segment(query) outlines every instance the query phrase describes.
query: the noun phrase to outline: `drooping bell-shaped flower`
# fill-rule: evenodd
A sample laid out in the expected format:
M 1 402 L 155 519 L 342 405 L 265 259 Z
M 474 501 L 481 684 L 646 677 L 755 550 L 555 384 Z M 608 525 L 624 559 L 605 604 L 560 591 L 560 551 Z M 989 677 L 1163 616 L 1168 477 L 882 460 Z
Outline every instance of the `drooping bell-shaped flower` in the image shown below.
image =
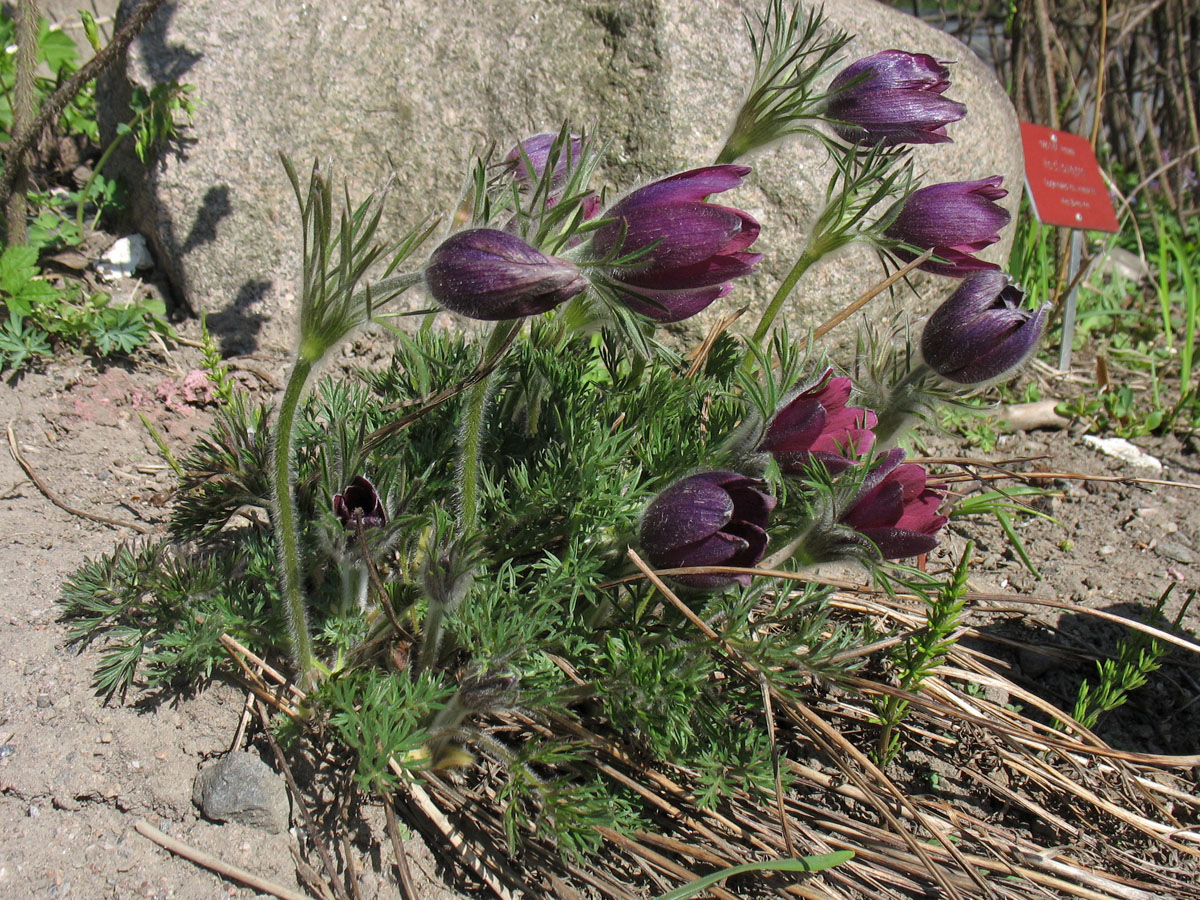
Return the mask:
M 964 105 L 941 97 L 950 85 L 948 65 L 928 55 L 897 50 L 887 50 L 849 64 L 832 82 L 826 112 L 837 134 L 848 142 L 866 145 L 919 144 L 949 142 L 944 126 L 962 119 L 968 111 Z
M 371 481 L 364 476 L 356 475 L 342 493 L 334 495 L 332 503 L 333 512 L 346 529 L 352 531 L 356 529 L 356 520 L 361 522 L 364 528 L 377 527 L 386 524 L 387 518 L 380 496 Z
M 875 439 L 871 431 L 876 423 L 875 413 L 870 410 L 847 406 L 851 390 L 851 380 L 845 377 L 833 377 L 833 369 L 827 369 L 816 384 L 792 397 L 771 419 L 758 450 L 771 453 L 784 473 L 802 475 L 810 460 L 819 460 L 830 474 L 835 475 L 855 464 L 855 458 L 869 451 Z
M 973 254 L 998 241 L 1000 230 L 1010 221 L 1010 213 L 995 202 L 1008 194 L 1002 187 L 1002 175 L 980 180 L 938 184 L 916 190 L 907 199 L 885 232 L 886 236 L 924 250 L 932 249 L 935 257 L 919 266 L 926 271 L 960 278 L 972 271 L 999 268 L 996 264 L 977 259 Z M 897 250 L 898 255 L 906 259 L 915 258 L 909 251 Z
M 761 560 L 767 545 L 766 527 L 770 513 L 776 505 L 775 498 L 763 491 L 761 481 L 728 471 L 695 474 L 681 479 L 662 491 L 647 507 L 641 522 L 640 543 L 649 562 L 657 568 L 670 568 L 717 565 L 751 567 Z M 698 575 L 677 576 L 679 583 L 701 590 L 718 590 L 737 584 L 749 586 L 750 575 Z
M 461 315 L 478 320 L 505 320 L 546 312 L 585 290 L 588 284 L 574 264 L 558 258 L 546 256 L 514 235 L 494 229 L 472 229 L 452 235 L 433 252 L 425 271 L 425 281 L 430 294 L 439 304 Z
M 528 138 L 517 145 L 506 155 L 504 163 L 511 170 L 513 179 L 524 189 L 544 176 L 554 146 L 560 135 L 551 133 L 541 133 Z M 577 135 L 571 134 L 559 149 L 551 175 L 551 184 L 556 187 L 565 183 L 573 167 L 578 165 L 582 152 L 582 139 Z
M 921 337 L 921 352 L 926 364 L 947 380 L 962 384 L 978 384 L 996 379 L 1018 368 L 1033 354 L 1045 329 L 1050 303 L 1035 311 L 1023 308 L 1024 294 L 1003 271 L 979 271 L 966 276 L 955 291 L 928 319 Z
M 719 165 L 683 172 L 658 181 L 630 193 L 601 215 L 612 222 L 599 228 L 592 237 L 592 253 L 598 259 L 618 259 L 645 249 L 646 253 L 608 270 L 605 276 L 631 309 L 663 324 L 692 317 L 731 290 L 733 280 L 749 273 L 762 256 L 748 251 L 761 230 L 755 218 L 740 210 L 707 202 L 708 196 L 735 188 L 751 170 L 741 165 Z
M 916 464 L 901 464 L 905 455 L 903 450 L 895 449 L 885 455 L 880 463 L 867 475 L 857 496 L 841 515 L 839 521 L 870 540 L 883 559 L 902 559 L 930 552 L 938 543 L 937 534 L 948 520 L 937 512 L 943 500 L 943 492 L 927 486 L 925 468 Z

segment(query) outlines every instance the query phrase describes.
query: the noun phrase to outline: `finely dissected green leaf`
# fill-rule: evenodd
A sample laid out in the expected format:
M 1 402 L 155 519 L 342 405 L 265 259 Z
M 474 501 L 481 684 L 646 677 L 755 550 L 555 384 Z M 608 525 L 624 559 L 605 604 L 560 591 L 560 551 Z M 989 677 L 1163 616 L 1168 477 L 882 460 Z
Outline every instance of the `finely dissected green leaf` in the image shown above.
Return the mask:
M 685 900 L 730 877 L 750 872 L 779 872 L 810 873 L 822 871 L 842 864 L 855 857 L 852 850 L 839 850 L 827 854 L 791 859 L 771 860 L 737 865 L 711 874 L 660 896 L 655 900 Z

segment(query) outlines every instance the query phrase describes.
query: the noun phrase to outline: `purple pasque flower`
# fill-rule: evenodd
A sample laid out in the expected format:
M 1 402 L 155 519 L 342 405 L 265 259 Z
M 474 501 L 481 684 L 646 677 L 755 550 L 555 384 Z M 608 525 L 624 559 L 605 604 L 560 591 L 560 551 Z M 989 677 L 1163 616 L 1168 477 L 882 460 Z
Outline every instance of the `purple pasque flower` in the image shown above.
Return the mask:
M 526 139 L 513 148 L 505 157 L 504 164 L 511 170 L 513 179 L 523 189 L 527 189 L 536 181 L 544 177 L 553 145 L 558 141 L 559 135 L 555 133 L 541 133 Z M 557 187 L 565 183 L 572 168 L 578 165 L 582 151 L 582 139 L 577 135 L 571 134 L 558 150 L 558 155 L 551 176 L 551 185 Z
M 758 450 L 772 454 L 783 472 L 796 475 L 803 474 L 810 460 L 820 461 L 831 475 L 835 475 L 856 464 L 855 458 L 869 451 L 874 441 L 873 429 L 877 420 L 875 413 L 870 410 L 847 406 L 851 390 L 851 379 L 844 377 L 833 378 L 833 370 L 829 367 L 813 386 L 795 395 L 771 419 Z
M 960 278 L 971 271 L 1000 268 L 995 264 L 977 259 L 973 254 L 999 240 L 999 230 L 1009 223 L 1010 213 L 995 202 L 1008 194 L 1002 187 L 1002 175 L 975 181 L 943 183 L 915 190 L 907 199 L 885 232 L 885 236 L 924 250 L 932 249 L 935 257 L 919 266 L 926 271 Z M 902 249 L 895 252 L 902 258 L 910 260 L 916 256 Z
M 928 55 L 897 50 L 886 50 L 852 63 L 834 78 L 830 86 L 830 97 L 826 111 L 836 133 L 850 143 L 873 145 L 919 144 L 949 142 L 944 126 L 963 118 L 968 110 L 964 105 L 941 97 L 950 85 L 948 65 Z
M 379 527 L 386 523 L 387 517 L 380 497 L 371 481 L 364 476 L 356 475 L 342 493 L 334 495 L 332 504 L 334 514 L 347 530 L 356 530 L 355 519 L 361 521 L 363 527 Z
M 933 312 L 926 324 L 921 337 L 921 352 L 926 364 L 941 376 L 952 382 L 971 385 L 990 381 L 1016 369 L 1033 354 L 1044 332 L 1050 307 L 1048 302 L 1035 312 L 1023 307 L 1024 293 L 1004 272 L 987 270 L 968 274 L 947 300 Z
M 776 502 L 775 498 L 762 490 L 763 482 L 728 470 L 696 474 L 680 479 L 664 490 L 650 503 L 643 515 L 640 531 L 640 542 L 649 562 L 657 568 L 670 568 L 718 565 L 752 567 L 763 557 L 767 544 L 766 524 Z M 749 586 L 750 575 L 697 574 L 675 577 L 681 584 L 701 590 L 718 590 L 737 584 Z
M 894 449 L 886 454 L 875 468 L 867 474 L 858 495 L 840 517 L 839 521 L 873 542 L 883 559 L 901 559 L 927 553 L 938 544 L 937 533 L 949 519 L 936 513 L 944 497 L 943 492 L 927 486 L 925 468 L 916 464 L 900 465 L 905 455 L 902 449 Z
M 546 256 L 514 235 L 494 229 L 472 229 L 452 235 L 434 251 L 425 270 L 425 282 L 431 296 L 444 307 L 467 317 L 482 320 L 505 320 L 546 312 L 585 290 L 588 284 L 574 264 L 558 258 Z
M 741 210 L 706 202 L 708 196 L 738 187 L 751 168 L 734 165 L 718 165 L 683 172 L 660 180 L 630 193 L 605 212 L 601 218 L 613 220 L 595 231 L 591 246 L 596 259 L 619 258 L 650 248 L 631 262 L 608 269 L 607 277 L 629 308 L 660 323 L 676 322 L 696 314 L 732 289 L 731 281 L 750 272 L 762 255 L 746 252 L 760 233 L 758 221 Z

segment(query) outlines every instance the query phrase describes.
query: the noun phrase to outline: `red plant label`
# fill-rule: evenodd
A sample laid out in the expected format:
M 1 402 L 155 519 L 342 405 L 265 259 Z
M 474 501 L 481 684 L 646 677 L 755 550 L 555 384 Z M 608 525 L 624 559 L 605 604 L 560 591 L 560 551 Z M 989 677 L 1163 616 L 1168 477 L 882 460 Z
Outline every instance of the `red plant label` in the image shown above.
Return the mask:
M 1026 182 L 1036 216 L 1042 223 L 1074 228 L 1110 232 L 1119 232 L 1118 220 L 1093 151 L 1087 139 L 1080 136 L 1021 121 L 1020 125 L 1026 168 Z

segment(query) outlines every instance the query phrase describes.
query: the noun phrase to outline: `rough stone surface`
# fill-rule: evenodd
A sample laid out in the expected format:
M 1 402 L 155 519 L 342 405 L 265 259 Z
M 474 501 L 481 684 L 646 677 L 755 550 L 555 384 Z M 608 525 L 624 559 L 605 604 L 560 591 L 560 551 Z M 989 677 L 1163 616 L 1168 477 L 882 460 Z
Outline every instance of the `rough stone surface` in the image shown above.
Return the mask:
M 494 139 L 503 149 L 533 132 L 555 128 L 565 119 L 588 126 L 612 144 L 601 178 L 617 191 L 714 158 L 748 82 L 751 59 L 741 19 L 751 5 L 739 0 L 353 0 L 343 3 L 300 3 L 293 0 L 191 0 L 163 8 L 133 47 L 127 67 L 109 79 L 102 93 L 110 124 L 118 119 L 130 82 L 147 85 L 173 78 L 195 85 L 202 104 L 186 144 L 161 158 L 135 191 L 134 224 L 148 236 L 180 299 L 209 315 L 209 324 L 230 350 L 281 348 L 289 343 L 298 287 L 299 243 L 294 199 L 277 155 L 286 151 L 302 171 L 318 156 L 360 198 L 395 172 L 384 229 L 394 233 L 430 214 L 449 222 L 471 151 Z M 917 148 L 917 167 L 929 183 L 1004 175 L 1014 209 L 1024 172 L 1015 115 L 999 83 L 973 52 L 952 38 L 873 0 L 830 0 L 824 5 L 831 20 L 859 34 L 845 56 L 849 60 L 891 47 L 923 51 L 954 62 L 950 97 L 969 104 L 968 119 L 950 127 L 955 144 Z M 757 171 L 742 189 L 721 199 L 742 206 L 763 221 L 763 265 L 747 284 L 686 326 L 696 332 L 739 304 L 762 304 L 796 258 L 830 171 L 826 153 L 811 143 L 792 141 L 752 159 Z M 867 250 L 853 247 L 844 259 L 811 271 L 787 314 L 799 326 L 813 325 L 878 279 L 881 269 Z M 949 293 L 950 281 L 930 277 L 917 283 L 930 286 L 925 309 Z M 1005 260 L 1012 230 L 984 256 Z
M 282 778 L 255 755 L 244 752 L 234 752 L 200 771 L 194 781 L 192 802 L 201 809 L 205 817 L 215 822 L 230 822 L 262 828 L 273 833 L 279 833 L 288 827 L 290 810 L 287 792 Z

